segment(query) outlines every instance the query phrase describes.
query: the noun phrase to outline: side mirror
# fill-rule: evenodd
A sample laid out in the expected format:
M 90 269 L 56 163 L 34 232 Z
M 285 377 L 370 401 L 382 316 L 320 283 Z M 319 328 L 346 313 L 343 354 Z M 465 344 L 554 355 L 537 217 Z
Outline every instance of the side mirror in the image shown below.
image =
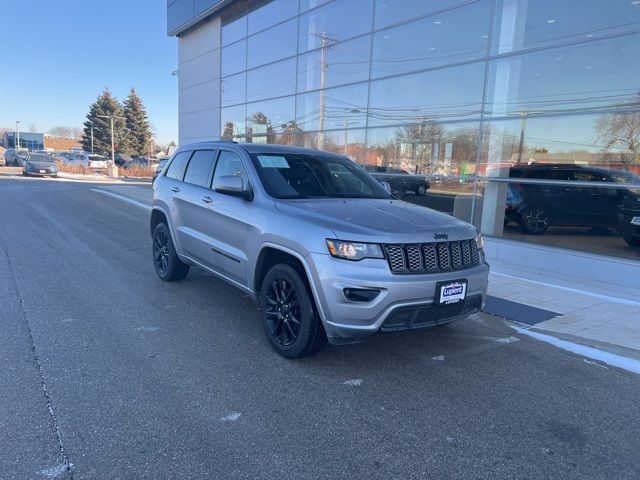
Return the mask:
M 386 181 L 380 181 L 380 183 L 383 187 L 388 193 L 391 193 L 391 185 Z
M 216 192 L 249 200 L 249 201 L 253 199 L 253 192 L 246 189 L 242 177 L 235 175 L 225 175 L 216 179 L 214 183 L 213 188 Z

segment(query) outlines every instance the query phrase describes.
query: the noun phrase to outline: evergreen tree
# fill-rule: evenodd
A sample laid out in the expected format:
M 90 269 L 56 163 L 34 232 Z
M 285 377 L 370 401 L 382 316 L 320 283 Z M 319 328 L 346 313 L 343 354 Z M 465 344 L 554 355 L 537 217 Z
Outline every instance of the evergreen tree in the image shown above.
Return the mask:
M 81 142 L 82 146 L 85 151 L 91 151 L 91 127 L 93 126 L 94 151 L 109 157 L 111 154 L 111 126 L 109 118 L 101 118 L 101 116 L 122 116 L 123 112 L 121 104 L 111 93 L 106 87 L 105 89 L 91 106 L 84 122 L 83 135 Z M 125 123 L 123 119 L 114 118 L 114 140 L 116 152 L 121 152 L 124 142 Z
M 148 155 L 150 146 L 152 141 L 152 136 L 150 126 L 144 105 L 134 88 L 132 88 L 124 102 L 124 115 L 126 119 L 127 137 L 127 149 L 129 154 L 141 156 Z

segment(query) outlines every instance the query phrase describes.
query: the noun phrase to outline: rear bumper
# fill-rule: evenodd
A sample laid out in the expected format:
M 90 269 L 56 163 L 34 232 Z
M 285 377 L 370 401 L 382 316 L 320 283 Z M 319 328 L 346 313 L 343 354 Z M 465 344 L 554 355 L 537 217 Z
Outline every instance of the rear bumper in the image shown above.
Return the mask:
M 310 265 L 314 294 L 327 335 L 335 343 L 349 339 L 357 339 L 381 331 L 390 331 L 420 328 L 442 324 L 465 317 L 480 310 L 483 306 L 487 291 L 489 267 L 482 256 L 482 262 L 474 267 L 463 270 L 430 274 L 404 275 L 395 275 L 390 272 L 387 261 L 382 259 L 366 259 L 355 263 L 320 254 L 310 254 Z M 465 304 L 440 306 L 434 304 L 437 283 L 462 279 L 468 281 Z M 381 291 L 372 302 L 352 302 L 345 297 L 344 289 L 372 289 Z

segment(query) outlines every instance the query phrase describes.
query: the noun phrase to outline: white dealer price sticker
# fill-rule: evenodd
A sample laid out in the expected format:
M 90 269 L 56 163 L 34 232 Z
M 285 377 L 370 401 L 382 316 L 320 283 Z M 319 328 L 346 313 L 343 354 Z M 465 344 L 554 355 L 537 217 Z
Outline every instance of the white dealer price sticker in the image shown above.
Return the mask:
M 467 280 L 457 280 L 459 281 L 443 282 L 438 283 L 437 287 L 438 303 L 441 304 L 450 304 L 462 301 L 466 298 Z
M 633 217 L 630 223 L 634 225 L 636 225 L 640 226 L 640 216 L 636 216 L 638 217 Z

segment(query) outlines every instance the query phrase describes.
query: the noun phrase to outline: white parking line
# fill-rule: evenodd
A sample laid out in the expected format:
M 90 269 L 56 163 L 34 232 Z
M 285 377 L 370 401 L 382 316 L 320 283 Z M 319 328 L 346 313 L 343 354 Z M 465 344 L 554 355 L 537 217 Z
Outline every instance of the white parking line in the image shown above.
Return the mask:
M 96 188 L 92 188 L 89 190 L 96 192 L 115 198 L 128 203 L 145 209 L 151 212 L 151 206 L 145 204 L 121 195 L 116 194 L 111 192 Z
M 615 367 L 620 368 L 633 373 L 640 374 L 640 361 L 590 347 L 574 343 L 551 336 L 536 332 L 520 327 L 514 325 L 512 328 L 522 334 L 550 344 L 562 349 L 579 355 L 585 357 L 602 362 Z

